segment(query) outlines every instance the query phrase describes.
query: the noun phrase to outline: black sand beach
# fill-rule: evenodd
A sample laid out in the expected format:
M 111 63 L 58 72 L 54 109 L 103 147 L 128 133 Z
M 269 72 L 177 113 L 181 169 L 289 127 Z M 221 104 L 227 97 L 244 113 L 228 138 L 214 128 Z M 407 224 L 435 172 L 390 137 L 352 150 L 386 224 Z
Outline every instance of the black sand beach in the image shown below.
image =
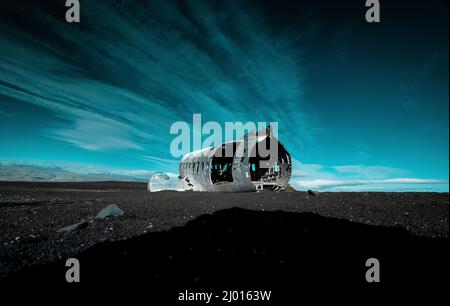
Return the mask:
M 449 193 L 319 193 L 315 196 L 304 192 L 218 193 L 168 192 L 148 193 L 144 183 L 112 182 L 42 183 L 1 182 L 0 187 L 0 286 L 13 287 L 17 285 L 37 284 L 66 287 L 64 261 L 70 257 L 78 258 L 82 267 L 82 286 L 103 284 L 146 286 L 157 288 L 153 294 L 173 301 L 180 290 L 191 288 L 217 290 L 230 290 L 265 289 L 273 291 L 275 302 L 294 297 L 299 288 L 319 286 L 358 288 L 393 288 L 399 284 L 414 286 L 429 285 L 444 286 L 448 271 Z M 372 257 L 378 258 L 383 270 L 380 284 L 367 283 L 365 279 L 365 261 Z M 100 210 L 111 204 L 117 204 L 125 213 L 120 216 L 98 220 L 92 219 Z M 57 232 L 60 228 L 87 220 L 82 228 L 67 232 Z

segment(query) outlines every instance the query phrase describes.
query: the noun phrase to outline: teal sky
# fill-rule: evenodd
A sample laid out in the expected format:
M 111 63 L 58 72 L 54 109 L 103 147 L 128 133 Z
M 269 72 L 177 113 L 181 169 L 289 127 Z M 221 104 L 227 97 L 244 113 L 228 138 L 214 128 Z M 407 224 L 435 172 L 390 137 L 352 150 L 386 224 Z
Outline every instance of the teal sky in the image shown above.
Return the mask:
M 177 172 L 178 160 L 170 155 L 170 125 L 177 121 L 192 122 L 193 113 L 201 113 L 204 121 L 250 121 L 279 122 L 279 139 L 295 159 L 292 186 L 301 189 L 313 188 L 327 190 L 448 191 L 449 164 L 448 11 L 447 1 L 382 1 L 380 24 L 370 24 L 365 21 L 364 1 L 173 1 L 81 1 L 81 24 L 65 23 L 65 0 L 44 2 L 22 1 L 0 5 L 0 163 L 9 169 L 22 164 L 59 168 L 85 174 L 96 173 L 123 174 L 143 178 L 153 171 Z M 14 179 L 10 171 L 0 169 L 0 179 Z

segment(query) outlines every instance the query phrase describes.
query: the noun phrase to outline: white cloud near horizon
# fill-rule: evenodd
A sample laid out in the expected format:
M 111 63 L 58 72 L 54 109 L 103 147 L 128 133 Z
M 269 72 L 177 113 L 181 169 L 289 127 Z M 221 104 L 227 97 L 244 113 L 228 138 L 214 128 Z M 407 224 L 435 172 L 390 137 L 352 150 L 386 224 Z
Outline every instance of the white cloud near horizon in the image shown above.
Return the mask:
M 317 189 L 321 190 L 326 189 L 328 190 L 337 187 L 346 187 L 347 190 L 351 190 L 353 186 L 358 186 L 357 190 L 361 186 L 367 186 L 371 189 L 378 186 L 379 187 L 374 189 L 381 189 L 382 186 L 390 184 L 400 185 L 405 184 L 405 185 L 418 184 L 418 185 L 423 184 L 429 185 L 430 184 L 443 184 L 448 183 L 448 181 L 428 179 L 406 178 L 394 178 L 396 179 L 373 180 L 347 180 L 349 181 L 341 180 L 325 180 L 321 179 L 300 181 L 295 181 L 295 187 L 302 189 Z
M 295 166 L 290 184 L 294 188 L 298 190 L 306 190 L 311 189 L 321 191 L 395 191 L 426 191 L 449 192 L 449 182 L 445 180 L 416 178 L 410 177 L 387 177 L 380 179 L 368 179 L 360 177 L 369 177 L 371 173 L 367 169 L 373 170 L 379 168 L 375 166 L 366 166 L 359 165 L 345 170 L 356 169 L 358 171 L 351 171 L 352 177 L 342 178 L 340 172 L 332 170 L 337 167 L 330 167 L 314 164 L 310 165 L 294 160 L 293 165 Z M 147 181 L 151 175 L 159 171 L 136 169 L 121 169 L 101 167 L 94 165 L 86 165 L 63 163 L 39 162 L 0 161 L 0 180 L 7 181 L 97 181 L 104 180 Z M 390 171 L 385 171 L 384 176 L 388 173 L 396 173 L 395 168 Z M 381 173 L 374 173 L 372 177 L 379 177 Z M 174 177 L 178 174 L 166 173 Z M 379 169 L 388 170 L 387 166 Z M 174 162 L 170 160 L 166 162 Z
M 166 164 L 178 163 L 178 160 L 172 159 L 168 159 L 160 158 L 152 156 L 144 155 L 139 155 L 139 158 L 143 160 L 155 162 L 165 163 Z
M 355 165 L 327 166 L 316 164 L 305 164 L 300 161 L 293 159 L 293 170 L 291 180 L 292 187 L 298 190 L 305 190 L 312 189 L 322 191 L 448 191 L 449 189 L 449 182 L 445 180 L 417 178 L 411 177 L 411 173 L 407 170 L 398 168 L 374 165 Z

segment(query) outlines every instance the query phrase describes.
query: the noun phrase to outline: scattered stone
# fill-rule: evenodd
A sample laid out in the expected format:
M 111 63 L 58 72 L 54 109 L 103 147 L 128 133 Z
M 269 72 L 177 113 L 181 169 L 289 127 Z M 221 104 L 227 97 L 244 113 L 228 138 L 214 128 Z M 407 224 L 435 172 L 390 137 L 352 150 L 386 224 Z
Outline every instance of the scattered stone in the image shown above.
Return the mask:
M 77 230 L 82 229 L 88 226 L 88 221 L 84 221 L 71 225 L 58 229 L 57 232 L 71 232 Z
M 123 215 L 124 211 L 121 209 L 115 204 L 111 204 L 101 210 L 95 217 L 95 219 L 104 219 L 110 216 L 112 216 L 114 217 Z
M 316 192 L 312 190 L 308 190 L 308 194 L 312 195 L 313 196 L 317 196 L 317 192 Z

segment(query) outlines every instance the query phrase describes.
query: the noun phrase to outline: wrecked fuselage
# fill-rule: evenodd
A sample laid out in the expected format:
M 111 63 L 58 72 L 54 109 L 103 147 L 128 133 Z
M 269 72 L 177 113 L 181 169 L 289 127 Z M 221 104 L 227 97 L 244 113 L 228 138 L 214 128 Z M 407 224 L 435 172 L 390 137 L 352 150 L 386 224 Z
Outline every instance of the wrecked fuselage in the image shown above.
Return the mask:
M 288 185 L 291 174 L 291 157 L 282 144 L 272 135 L 270 127 L 262 131 L 249 133 L 239 140 L 225 143 L 216 147 L 207 148 L 186 154 L 182 159 L 179 165 L 179 178 L 183 181 L 184 190 L 203 191 L 236 192 L 256 191 L 267 189 L 278 191 L 285 189 Z

